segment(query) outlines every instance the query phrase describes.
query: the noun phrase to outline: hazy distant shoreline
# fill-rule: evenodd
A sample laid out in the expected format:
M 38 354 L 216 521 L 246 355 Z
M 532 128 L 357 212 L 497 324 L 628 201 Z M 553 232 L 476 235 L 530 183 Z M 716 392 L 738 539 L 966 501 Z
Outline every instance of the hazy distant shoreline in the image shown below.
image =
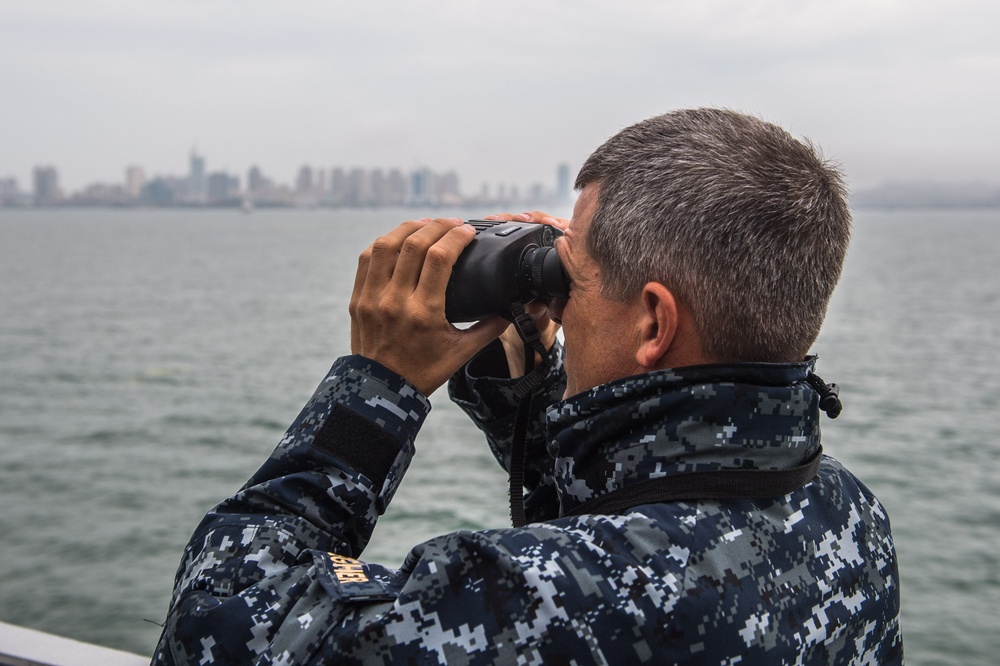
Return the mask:
M 1000 185 L 973 182 L 945 183 L 930 181 L 889 182 L 874 188 L 857 190 L 851 194 L 851 203 L 853 207 L 861 209 L 887 209 L 902 208 L 915 209 L 1000 208 Z
M 465 204 L 454 206 L 441 205 L 433 206 L 316 206 L 306 206 L 273 204 L 258 206 L 243 212 L 251 216 L 254 210 L 278 210 L 357 211 L 392 210 L 425 212 L 440 210 L 443 214 L 459 209 L 477 208 L 492 211 L 504 211 L 524 208 L 528 210 L 546 210 L 548 206 L 523 203 L 519 206 Z M 146 204 L 122 205 L 100 204 L 83 204 L 76 203 L 61 205 L 0 205 L 0 213 L 33 210 L 43 211 L 60 210 L 157 210 L 187 212 L 196 210 L 207 211 L 234 211 L 242 208 L 239 204 L 229 205 L 210 205 L 196 206 L 186 205 L 154 206 Z M 950 201 L 936 202 L 886 199 L 882 200 L 866 200 L 860 201 L 851 199 L 851 207 L 856 210 L 880 210 L 884 211 L 901 210 L 991 210 L 1000 209 L 1000 202 Z
M 144 201 L 90 202 L 77 199 L 42 203 L 38 203 L 26 196 L 14 201 L 0 199 L 0 209 L 124 209 L 225 210 L 242 209 L 247 212 L 259 209 L 373 210 L 395 208 L 405 210 L 449 210 L 472 207 L 493 210 L 522 209 L 526 210 L 560 208 L 573 198 L 569 195 L 558 200 L 552 196 L 545 196 L 536 201 L 525 198 L 517 200 L 485 199 L 472 197 L 456 202 L 385 203 L 344 203 L 325 201 L 261 201 L 243 197 L 235 197 L 222 201 L 199 203 L 186 201 L 163 203 Z M 930 181 L 900 181 L 852 191 L 850 197 L 851 206 L 856 209 L 890 210 L 895 209 L 1000 209 L 1000 185 L 981 182 L 946 183 Z

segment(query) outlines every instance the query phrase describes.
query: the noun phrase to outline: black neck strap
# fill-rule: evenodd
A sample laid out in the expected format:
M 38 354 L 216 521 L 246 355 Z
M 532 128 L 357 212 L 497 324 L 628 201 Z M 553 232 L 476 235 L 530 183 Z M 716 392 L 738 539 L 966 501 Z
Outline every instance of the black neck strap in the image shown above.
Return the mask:
M 788 469 L 774 470 L 739 469 L 685 473 L 641 481 L 623 487 L 579 505 L 564 515 L 570 516 L 589 514 L 616 514 L 637 506 L 654 503 L 688 500 L 758 499 L 779 498 L 803 487 L 817 475 L 822 455 L 822 446 L 816 454 L 800 466 Z
M 522 340 L 524 348 L 524 375 L 514 388 L 515 393 L 520 399 L 516 415 L 509 470 L 509 495 L 512 525 L 516 527 L 522 527 L 527 523 L 523 501 L 524 483 L 524 466 L 526 454 L 526 442 L 531 410 L 532 393 L 540 384 L 546 372 L 544 365 L 535 367 L 535 352 L 544 357 L 546 351 L 541 341 L 541 335 L 533 319 L 525 312 L 523 304 L 516 302 L 512 304 L 515 328 Z

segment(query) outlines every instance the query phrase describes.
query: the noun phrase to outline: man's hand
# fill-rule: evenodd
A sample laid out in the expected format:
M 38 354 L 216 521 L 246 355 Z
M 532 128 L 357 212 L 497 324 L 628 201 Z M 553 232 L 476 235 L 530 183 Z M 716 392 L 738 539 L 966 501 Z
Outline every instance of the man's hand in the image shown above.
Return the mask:
M 405 378 L 424 394 L 428 396 L 483 347 L 498 336 L 508 324 L 501 316 L 484 320 L 463 331 L 455 327 L 445 318 L 445 293 L 454 263 L 475 235 L 474 229 L 457 219 L 424 219 L 405 223 L 375 241 L 360 257 L 350 305 L 352 352 L 376 361 Z
M 521 377 L 524 373 L 524 345 L 515 327 L 511 324 L 500 337 L 508 363 L 511 378 Z M 530 303 L 525 306 L 526 312 L 533 318 L 541 336 L 541 341 L 546 349 L 550 349 L 555 342 L 556 334 L 561 326 L 550 319 L 547 308 L 542 303 Z M 514 215 L 510 214 L 491 215 L 485 218 L 491 220 L 519 221 L 546 224 L 564 230 L 568 227 L 569 221 L 562 218 L 556 218 L 540 211 L 534 211 Z M 536 352 L 536 363 L 542 361 Z

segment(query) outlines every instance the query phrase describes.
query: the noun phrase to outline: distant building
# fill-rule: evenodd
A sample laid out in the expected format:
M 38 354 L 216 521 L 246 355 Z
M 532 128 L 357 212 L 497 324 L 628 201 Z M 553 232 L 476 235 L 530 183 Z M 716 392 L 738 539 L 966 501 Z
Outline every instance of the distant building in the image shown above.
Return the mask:
M 122 206 L 134 203 L 138 199 L 129 196 L 124 186 L 120 184 L 94 183 L 73 194 L 68 198 L 68 202 L 74 205 L 87 206 Z
M 34 203 L 37 205 L 50 205 L 59 203 L 62 198 L 58 183 L 58 172 L 54 166 L 40 166 L 35 168 L 33 174 L 34 186 L 33 191 Z
M 263 192 L 266 188 L 266 184 L 267 180 L 258 166 L 254 165 L 248 170 L 247 179 L 247 192 L 252 195 Z
M 557 170 L 557 176 L 556 199 L 558 203 L 564 203 L 570 199 L 572 190 L 572 185 L 570 177 L 570 168 L 568 164 L 563 163 L 558 165 Z
M 329 177 L 328 200 L 332 205 L 336 206 L 345 205 L 347 193 L 346 190 L 346 176 L 343 168 L 339 167 L 330 168 Z
M 294 204 L 297 196 L 288 186 L 278 184 L 272 179 L 268 177 L 255 165 L 250 168 L 247 175 L 245 200 L 255 205 L 272 206 L 288 206 Z
M 309 165 L 304 165 L 299 169 L 295 183 L 295 201 L 298 206 L 313 206 L 317 204 L 319 198 L 316 191 L 316 186 L 313 169 Z
M 370 191 L 368 173 L 364 168 L 355 167 L 346 174 L 345 181 L 345 204 L 351 206 L 359 206 L 368 205 L 370 201 Z
M 144 203 L 155 206 L 170 206 L 183 202 L 189 183 L 189 179 L 170 177 L 156 177 L 145 184 L 141 191 L 140 200 Z
M 461 197 L 459 185 L 459 178 L 457 173 L 453 171 L 449 171 L 436 177 L 434 185 L 435 203 L 439 205 L 458 205 L 461 201 Z
M 0 179 L 0 205 L 9 205 L 17 203 L 20 198 L 20 194 L 17 182 L 15 178 L 12 177 Z
M 410 189 L 408 199 L 408 204 L 418 206 L 427 205 L 431 205 L 435 203 L 433 196 L 433 175 L 429 168 L 421 168 L 411 173 L 410 178 Z
M 224 172 L 215 172 L 207 175 L 206 186 L 206 199 L 208 204 L 213 205 L 231 205 L 239 202 L 239 178 Z
M 401 206 L 405 203 L 407 195 L 407 180 L 403 173 L 400 169 L 391 169 L 387 177 L 386 196 L 385 204 L 392 206 Z
M 298 194 L 303 195 L 313 194 L 313 171 L 311 167 L 307 165 L 303 165 L 299 170 L 296 181 L 295 189 Z
M 188 191 L 190 200 L 195 203 L 203 203 L 206 199 L 207 188 L 205 170 L 205 159 L 192 150 L 189 161 Z
M 321 197 L 327 192 L 327 172 L 322 168 L 314 169 L 313 188 L 316 194 Z
M 146 183 L 146 178 L 144 170 L 139 165 L 131 165 L 126 168 L 125 177 L 125 192 L 127 196 L 133 200 L 139 200 L 142 190 Z
M 370 171 L 368 175 L 369 193 L 369 200 L 368 205 L 377 206 L 382 206 L 387 204 L 387 199 L 388 181 L 385 174 L 382 169 L 377 168 Z

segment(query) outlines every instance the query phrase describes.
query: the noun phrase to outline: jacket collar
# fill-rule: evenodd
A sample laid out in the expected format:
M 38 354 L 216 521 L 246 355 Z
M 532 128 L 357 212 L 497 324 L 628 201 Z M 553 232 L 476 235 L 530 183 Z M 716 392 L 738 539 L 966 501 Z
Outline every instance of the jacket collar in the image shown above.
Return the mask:
M 819 446 L 818 396 L 805 381 L 815 365 L 815 356 L 798 363 L 776 364 L 758 363 L 692 366 L 651 372 L 605 384 L 553 405 L 548 412 L 548 452 L 555 459 L 554 474 L 563 513 L 580 504 L 635 481 L 688 472 L 736 468 L 778 469 L 796 466 L 816 452 Z

